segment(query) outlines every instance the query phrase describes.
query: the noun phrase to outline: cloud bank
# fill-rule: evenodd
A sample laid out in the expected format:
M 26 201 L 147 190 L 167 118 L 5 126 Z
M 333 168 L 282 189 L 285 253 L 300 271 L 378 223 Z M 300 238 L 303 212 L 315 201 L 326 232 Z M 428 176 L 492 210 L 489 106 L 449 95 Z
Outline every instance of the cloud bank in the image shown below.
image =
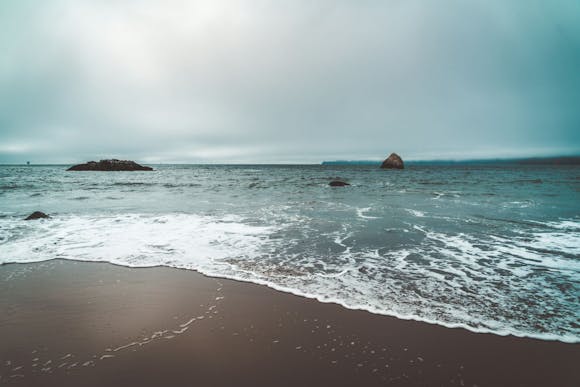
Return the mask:
M 71 0 L 35 1 L 0 2 L 0 162 L 73 162 L 106 157 L 131 158 L 147 162 L 317 162 L 327 159 L 378 159 L 395 150 L 408 158 L 461 158 L 545 155 L 580 152 L 580 3 L 576 1 L 435 1 L 425 0 L 299 1 Z

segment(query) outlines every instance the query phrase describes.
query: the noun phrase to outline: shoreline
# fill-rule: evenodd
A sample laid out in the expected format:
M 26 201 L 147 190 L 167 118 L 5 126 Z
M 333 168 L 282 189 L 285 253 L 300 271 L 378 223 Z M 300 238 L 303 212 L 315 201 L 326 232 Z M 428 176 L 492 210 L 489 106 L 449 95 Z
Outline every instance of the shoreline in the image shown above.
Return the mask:
M 399 315 L 395 313 L 390 314 L 376 310 L 372 310 L 362 307 L 354 307 L 333 299 L 325 299 L 321 296 L 305 294 L 292 288 L 286 288 L 267 281 L 255 280 L 248 279 L 216 273 L 205 273 L 197 269 L 188 268 L 164 265 L 142 266 L 129 266 L 117 263 L 106 261 L 74 260 L 63 258 L 54 258 L 47 260 L 24 262 L 10 262 L 0 264 L 0 268 L 3 265 L 23 265 L 38 264 L 46 262 L 57 261 L 74 262 L 96 264 L 106 264 L 121 268 L 130 269 L 159 269 L 163 268 L 168 269 L 195 273 L 209 279 L 223 280 L 236 282 L 240 284 L 246 284 L 265 287 L 272 290 L 280 293 L 302 298 L 307 300 L 311 300 L 325 304 L 331 304 L 348 310 L 366 312 L 374 315 L 397 319 L 404 321 L 408 321 L 437 326 L 449 329 L 458 329 L 467 331 L 474 334 L 492 335 L 502 337 L 509 337 L 567 344 L 580 344 L 580 338 L 575 337 L 566 340 L 556 335 L 547 333 L 545 336 L 529 334 L 517 334 L 511 331 L 494 331 L 490 329 L 483 328 L 479 329 L 460 323 L 455 324 L 436 321 L 415 317 L 410 317 Z
M 108 263 L 53 260 L 37 263 L 0 265 L 0 305 L 3 311 L 0 321 L 0 340 L 4 348 L 0 350 L 0 385 L 158 385 L 162 383 L 177 385 L 354 385 L 486 385 L 573 386 L 580 381 L 576 364 L 580 356 L 580 345 L 475 332 L 344 308 L 339 305 L 293 295 L 253 283 L 209 277 L 191 270 L 162 267 L 136 269 Z

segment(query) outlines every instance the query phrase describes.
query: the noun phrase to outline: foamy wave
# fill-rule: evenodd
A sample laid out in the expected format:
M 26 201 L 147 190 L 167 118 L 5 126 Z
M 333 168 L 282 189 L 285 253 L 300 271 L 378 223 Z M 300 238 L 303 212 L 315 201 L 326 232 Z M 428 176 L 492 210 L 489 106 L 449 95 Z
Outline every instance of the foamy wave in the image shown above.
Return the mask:
M 563 220 L 559 221 L 551 221 L 543 223 L 537 222 L 536 223 L 545 225 L 553 228 L 565 230 L 580 231 L 580 220 Z
M 571 255 L 580 255 L 580 221 L 574 219 L 570 220 L 566 220 L 542 222 L 531 222 L 542 226 L 532 234 L 531 240 L 526 240 L 524 244 L 538 251 L 549 251 Z M 547 232 L 544 228 L 553 229 Z
M 410 209 L 405 209 L 405 211 L 406 211 L 412 215 L 416 217 L 425 217 L 425 213 L 421 211 Z
M 243 224 L 234 216 L 220 217 L 201 216 L 185 214 L 176 214 L 160 216 L 131 215 L 87 217 L 57 217 L 49 221 L 25 222 L 18 220 L 4 221 L 2 225 L 0 252 L 0 263 L 14 262 L 18 263 L 39 261 L 56 258 L 91 261 L 100 261 L 135 267 L 142 267 L 164 265 L 188 268 L 196 268 L 228 258 L 233 254 L 246 257 L 258 254 L 260 248 L 273 228 Z
M 371 207 L 368 207 L 364 208 L 356 208 L 357 216 L 363 219 L 379 219 L 378 217 L 366 215 L 366 213 L 371 211 Z
M 576 305 L 565 300 L 574 293 L 580 278 L 580 263 L 577 256 L 580 246 L 580 236 L 575 221 L 568 220 L 513 238 L 495 235 L 470 235 L 466 233 L 442 233 L 417 224 L 410 230 L 394 229 L 393 233 L 411 234 L 413 242 L 390 248 L 369 248 L 366 243 L 357 243 L 357 231 L 349 224 L 342 224 L 337 231 L 317 234 L 304 220 L 290 218 L 265 226 L 239 216 L 206 216 L 190 214 L 147 215 L 129 214 L 112 216 L 58 216 L 46 221 L 27 222 L 10 218 L 0 219 L 0 263 L 42 261 L 57 258 L 75 260 L 106 262 L 132 267 L 166 266 L 197 270 L 207 275 L 257 283 L 282 291 L 369 312 L 482 332 L 570 342 L 580 342 L 574 319 Z M 300 233 L 291 237 L 292 228 Z M 308 234 L 316 235 L 315 239 L 307 239 Z M 318 243 L 328 247 L 320 250 Z

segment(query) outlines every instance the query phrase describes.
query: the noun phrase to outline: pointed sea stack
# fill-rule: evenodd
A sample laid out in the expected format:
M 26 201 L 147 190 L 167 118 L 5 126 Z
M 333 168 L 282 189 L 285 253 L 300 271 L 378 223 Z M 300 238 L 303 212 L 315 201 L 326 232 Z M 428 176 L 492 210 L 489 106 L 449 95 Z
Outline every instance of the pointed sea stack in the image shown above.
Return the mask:
M 384 160 L 380 168 L 383 169 L 404 169 L 404 165 L 403 161 L 400 156 L 395 153 L 392 153 L 388 158 Z
M 68 171 L 151 171 L 154 169 L 147 166 L 143 166 L 132 161 L 128 160 L 123 160 L 112 159 L 108 160 L 100 160 L 99 162 L 91 161 L 87 163 L 83 164 L 75 165 L 69 168 Z

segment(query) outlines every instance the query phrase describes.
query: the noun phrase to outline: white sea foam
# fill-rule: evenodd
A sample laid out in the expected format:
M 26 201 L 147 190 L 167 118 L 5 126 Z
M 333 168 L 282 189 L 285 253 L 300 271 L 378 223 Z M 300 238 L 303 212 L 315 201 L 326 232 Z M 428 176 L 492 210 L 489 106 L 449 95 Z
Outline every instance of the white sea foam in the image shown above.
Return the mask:
M 5 242 L 0 244 L 0 263 L 13 262 L 19 263 L 40 261 L 57 258 L 91 261 L 100 261 L 135 267 L 141 267 L 165 265 L 187 268 L 198 268 L 230 257 L 234 254 L 241 256 L 251 256 L 257 254 L 273 228 L 268 227 L 245 225 L 232 215 L 221 218 L 183 214 L 156 216 L 132 215 L 85 217 L 57 217 L 48 222 L 24 222 L 19 220 L 3 221 L 2 229 Z
M 526 241 L 527 245 L 537 250 L 547 250 L 559 253 L 563 253 L 573 255 L 580 255 L 580 221 L 576 220 L 560 220 L 562 221 L 536 222 L 532 222 L 552 229 L 554 230 L 539 229 L 533 232 L 531 241 Z
M 425 213 L 424 212 L 412 209 L 405 209 L 405 211 L 406 211 L 412 215 L 416 217 L 425 217 Z
M 365 214 L 370 211 L 371 211 L 371 207 L 367 207 L 365 208 L 356 208 L 357 216 L 363 219 L 379 219 L 379 217 L 371 216 Z
M 558 229 L 568 230 L 575 231 L 580 231 L 580 220 L 573 219 L 575 220 L 569 220 L 551 221 L 542 223 L 540 222 L 536 222 L 536 223 Z

